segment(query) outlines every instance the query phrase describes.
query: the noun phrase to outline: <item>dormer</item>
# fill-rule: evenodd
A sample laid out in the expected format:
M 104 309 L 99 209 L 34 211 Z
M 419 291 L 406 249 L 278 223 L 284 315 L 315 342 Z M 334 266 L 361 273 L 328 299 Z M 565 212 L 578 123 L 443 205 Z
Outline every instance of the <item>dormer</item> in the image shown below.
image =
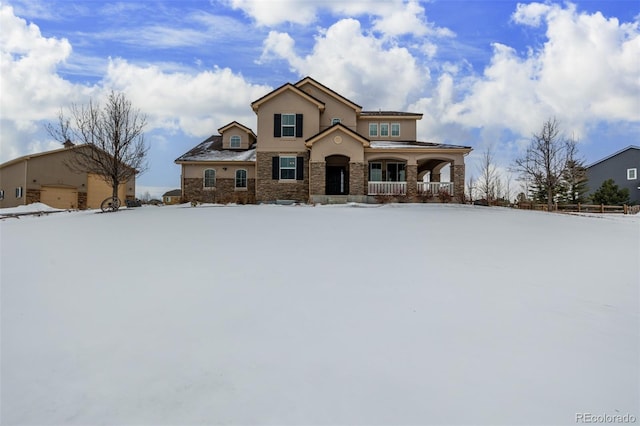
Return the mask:
M 222 145 L 223 149 L 228 149 L 247 150 L 256 142 L 257 138 L 256 134 L 249 128 L 235 121 L 234 121 L 222 127 L 218 131 L 222 137 Z

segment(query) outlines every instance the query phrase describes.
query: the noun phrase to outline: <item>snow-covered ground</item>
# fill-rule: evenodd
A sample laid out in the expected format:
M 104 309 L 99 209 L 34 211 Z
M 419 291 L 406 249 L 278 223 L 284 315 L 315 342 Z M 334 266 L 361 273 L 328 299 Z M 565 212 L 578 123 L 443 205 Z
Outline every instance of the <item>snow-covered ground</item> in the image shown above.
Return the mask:
M 580 216 L 453 205 L 413 205 L 351 206 L 177 206 L 130 208 L 117 213 L 70 212 L 0 220 L 1 266 L 1 423 L 5 425 L 38 424 L 47 425 L 281 424 L 285 425 L 576 424 L 577 416 L 633 416 L 640 422 L 640 327 L 639 306 L 640 216 Z

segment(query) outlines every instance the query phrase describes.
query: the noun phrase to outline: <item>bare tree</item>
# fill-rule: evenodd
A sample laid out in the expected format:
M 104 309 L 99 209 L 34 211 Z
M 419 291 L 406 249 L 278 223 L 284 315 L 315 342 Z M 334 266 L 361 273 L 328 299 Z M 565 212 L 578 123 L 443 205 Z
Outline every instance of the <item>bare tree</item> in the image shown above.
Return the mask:
M 560 134 L 558 121 L 554 118 L 544 122 L 540 133 L 534 134 L 530 144 L 523 156 L 515 159 L 514 169 L 540 193 L 544 195 L 550 212 L 555 198 L 560 190 L 563 174 L 567 166 L 568 161 L 575 156 L 576 142 L 572 139 L 567 139 Z
M 474 198 L 474 194 L 476 182 L 472 174 L 468 179 L 467 184 L 467 190 L 470 203 L 471 202 L 473 202 Z
M 482 161 L 480 165 L 480 175 L 477 181 L 477 187 L 480 192 L 483 193 L 485 198 L 489 204 L 495 199 L 496 193 L 497 171 L 494 161 L 494 155 L 492 147 L 490 146 L 483 151 L 482 157 Z
M 104 106 L 90 100 L 88 105 L 71 104 L 68 117 L 61 110 L 57 124 L 49 124 L 45 127 L 51 136 L 62 143 L 71 142 L 83 144 L 74 150 L 75 156 L 66 164 L 70 169 L 77 172 L 97 174 L 112 188 L 112 196 L 117 197 L 119 185 L 147 169 L 146 158 L 148 147 L 145 143 L 143 130 L 146 124 L 146 116 L 135 109 L 123 93 L 111 91 Z

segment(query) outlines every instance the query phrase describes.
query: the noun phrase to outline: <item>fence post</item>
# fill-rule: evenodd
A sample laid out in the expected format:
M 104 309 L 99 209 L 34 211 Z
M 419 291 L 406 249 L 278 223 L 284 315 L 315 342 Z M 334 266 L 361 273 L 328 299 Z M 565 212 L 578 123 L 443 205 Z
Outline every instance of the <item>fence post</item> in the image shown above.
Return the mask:
M 604 204 L 601 204 L 600 207 L 600 212 L 603 213 L 604 213 Z
M 577 211 L 580 212 L 581 212 L 581 203 L 578 203 L 577 206 Z
M 623 206 L 625 216 L 626 215 L 628 214 L 628 207 L 625 203 Z

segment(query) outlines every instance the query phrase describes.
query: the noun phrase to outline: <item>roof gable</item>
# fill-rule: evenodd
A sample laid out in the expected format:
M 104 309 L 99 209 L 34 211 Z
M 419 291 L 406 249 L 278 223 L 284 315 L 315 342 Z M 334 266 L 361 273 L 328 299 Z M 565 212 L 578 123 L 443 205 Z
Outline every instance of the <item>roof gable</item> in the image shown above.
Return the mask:
M 629 146 L 618 151 L 593 163 L 587 166 L 586 168 L 589 168 L 606 161 L 612 158 L 625 152 L 633 149 L 636 150 L 640 150 L 640 147 L 632 145 Z
M 316 142 L 338 131 L 342 131 L 350 136 L 356 140 L 362 143 L 363 147 L 370 147 L 370 141 L 363 136 L 340 123 L 337 123 L 330 127 L 317 134 L 306 140 L 305 145 L 310 148 Z
M 251 106 L 254 112 L 257 112 L 260 106 L 264 103 L 276 97 L 282 93 L 287 91 L 291 91 L 309 102 L 315 104 L 321 112 L 325 107 L 324 103 L 293 85 L 289 83 L 286 83 L 278 88 L 252 103 Z
M 308 76 L 294 84 L 299 88 L 307 84 L 311 85 L 335 99 L 344 104 L 345 104 L 353 109 L 359 114 L 362 109 L 362 107 L 339 94 L 331 89 Z
M 240 129 L 248 134 L 254 136 L 252 137 L 257 138 L 256 134 L 249 128 L 235 121 L 232 122 L 218 129 L 218 133 L 222 134 L 227 130 L 232 129 L 230 128 L 236 127 Z

